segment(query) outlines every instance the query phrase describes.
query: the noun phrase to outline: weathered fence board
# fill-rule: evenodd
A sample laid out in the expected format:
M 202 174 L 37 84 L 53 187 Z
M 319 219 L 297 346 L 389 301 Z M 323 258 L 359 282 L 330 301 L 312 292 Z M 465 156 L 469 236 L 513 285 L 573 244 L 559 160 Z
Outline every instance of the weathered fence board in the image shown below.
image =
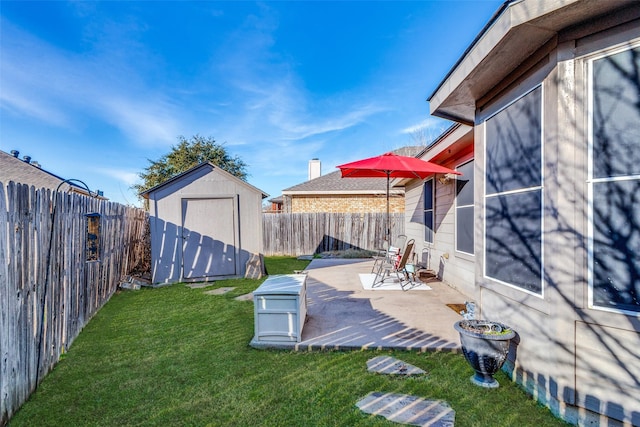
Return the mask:
M 263 249 L 265 255 L 290 255 L 294 256 L 339 250 L 356 249 L 374 250 L 381 247 L 385 236 L 386 214 L 382 213 L 298 213 L 294 214 L 278 213 L 264 213 L 263 218 Z M 391 236 L 396 236 L 404 233 L 404 214 L 390 214 Z
M 145 270 L 143 264 L 148 262 L 148 250 L 146 246 L 147 216 L 144 211 L 115 203 L 72 194 L 57 193 L 10 182 L 6 185 L 0 183 L 0 425 L 4 425 L 57 362 L 92 316 L 109 300 L 124 275 Z M 85 262 L 86 213 L 100 213 L 101 233 L 99 245 L 101 261 Z

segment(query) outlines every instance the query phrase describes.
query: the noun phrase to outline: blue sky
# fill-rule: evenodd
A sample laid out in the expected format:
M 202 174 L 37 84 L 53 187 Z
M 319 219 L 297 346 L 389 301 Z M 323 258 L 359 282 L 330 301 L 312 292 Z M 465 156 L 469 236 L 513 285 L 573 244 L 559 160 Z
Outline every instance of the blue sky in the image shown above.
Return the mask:
M 118 203 L 139 204 L 130 187 L 149 162 L 168 152 L 179 136 L 210 136 L 248 164 L 249 182 L 275 198 L 283 189 L 306 181 L 309 159 L 320 158 L 324 175 L 340 164 L 379 154 L 407 145 L 415 145 L 418 133 L 432 140 L 451 124 L 429 116 L 428 98 L 503 1 L 499 0 L 380 2 L 306 2 L 111 1 L 107 2 L 59 1 L 4 1 L 0 1 L 0 149 L 7 152 L 15 149 L 39 162 L 44 168 L 63 177 L 80 179 Z

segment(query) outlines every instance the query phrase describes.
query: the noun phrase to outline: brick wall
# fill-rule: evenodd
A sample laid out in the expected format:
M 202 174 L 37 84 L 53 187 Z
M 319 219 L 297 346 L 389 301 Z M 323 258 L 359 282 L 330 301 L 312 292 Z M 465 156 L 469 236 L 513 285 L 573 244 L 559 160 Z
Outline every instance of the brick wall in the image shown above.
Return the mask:
M 348 195 L 335 195 L 333 196 L 294 196 L 290 198 L 291 213 L 328 212 L 326 213 L 354 213 L 358 212 L 377 213 L 382 213 L 386 212 L 386 196 Z M 404 213 L 404 197 L 400 196 L 390 196 L 389 208 L 391 213 Z

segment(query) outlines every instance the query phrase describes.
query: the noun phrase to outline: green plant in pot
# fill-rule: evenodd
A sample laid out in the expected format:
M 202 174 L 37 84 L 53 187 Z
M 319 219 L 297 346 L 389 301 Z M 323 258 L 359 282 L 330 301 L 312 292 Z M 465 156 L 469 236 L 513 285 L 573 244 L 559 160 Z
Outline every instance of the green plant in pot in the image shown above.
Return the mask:
M 484 320 L 465 319 L 455 323 L 454 327 L 459 333 L 464 356 L 476 373 L 470 378 L 473 383 L 479 386 L 489 388 L 498 388 L 500 383 L 492 377 L 502 366 L 506 360 L 510 345 L 510 340 L 515 337 L 515 331 L 502 323 Z

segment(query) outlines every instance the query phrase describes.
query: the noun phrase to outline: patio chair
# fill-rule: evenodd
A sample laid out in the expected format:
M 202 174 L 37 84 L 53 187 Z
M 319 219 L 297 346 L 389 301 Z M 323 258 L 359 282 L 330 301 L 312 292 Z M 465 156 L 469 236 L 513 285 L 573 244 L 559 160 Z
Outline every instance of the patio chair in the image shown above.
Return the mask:
M 393 242 L 393 246 L 400 248 L 401 251 L 403 251 L 405 247 L 407 240 L 407 236 L 405 235 L 398 235 L 396 239 Z
M 391 246 L 387 240 L 383 241 L 383 248 L 378 250 L 378 254 L 373 256 L 374 262 L 373 267 L 372 265 L 371 273 L 376 272 L 382 262 L 389 259 L 395 259 L 403 250 L 406 242 L 407 236 L 405 235 L 399 235 Z
M 418 272 L 419 266 L 414 262 L 407 262 L 402 272 L 404 276 L 405 280 L 401 282 L 401 287 L 403 291 L 409 290 L 416 285 L 416 276 Z M 418 283 L 419 284 L 422 282 Z
M 395 276 L 395 278 L 400 283 L 403 290 L 405 290 L 405 285 L 414 283 L 410 277 L 412 275 L 411 271 L 415 272 L 415 267 L 412 269 L 407 269 L 408 263 L 412 255 L 415 243 L 415 239 L 410 239 L 407 243 L 401 257 L 397 257 L 394 259 L 387 258 L 379 264 L 373 284 L 373 287 L 382 285 L 385 280 L 392 276 L 392 272 Z

